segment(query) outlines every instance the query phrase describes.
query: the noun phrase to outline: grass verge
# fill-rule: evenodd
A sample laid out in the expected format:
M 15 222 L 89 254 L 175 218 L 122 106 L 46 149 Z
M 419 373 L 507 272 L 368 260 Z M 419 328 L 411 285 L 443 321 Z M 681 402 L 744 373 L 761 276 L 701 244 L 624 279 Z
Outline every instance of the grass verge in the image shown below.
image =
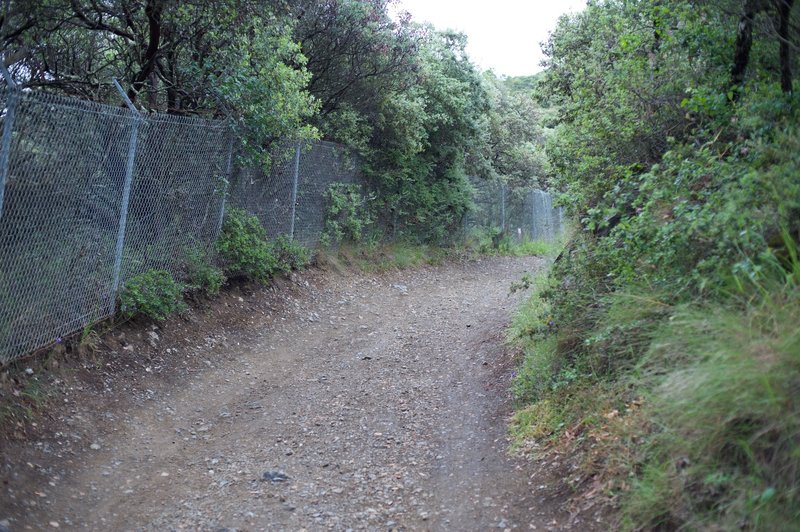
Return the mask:
M 737 283 L 725 299 L 680 301 L 647 285 L 592 298 L 569 323 L 552 308 L 547 292 L 564 288 L 551 279 L 538 281 L 529 300 L 520 307 L 508 331 L 510 341 L 523 355 L 513 386 L 518 408 L 510 427 L 515 451 L 542 454 L 553 452 L 574 457 L 580 471 L 569 480 L 579 493 L 582 487 L 605 496 L 612 506 L 619 508 L 617 526 L 623 530 L 767 530 L 800 530 L 800 307 L 800 270 L 795 259 L 791 265 L 774 263 L 759 279 Z

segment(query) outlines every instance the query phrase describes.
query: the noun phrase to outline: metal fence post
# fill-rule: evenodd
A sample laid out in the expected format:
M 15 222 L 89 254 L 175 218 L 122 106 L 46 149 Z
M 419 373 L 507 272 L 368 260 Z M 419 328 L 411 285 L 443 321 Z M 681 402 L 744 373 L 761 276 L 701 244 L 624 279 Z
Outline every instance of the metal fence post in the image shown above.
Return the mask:
M 232 161 L 233 149 L 235 141 L 235 135 L 231 129 L 230 141 L 228 149 L 225 176 L 220 207 L 219 216 L 215 235 L 215 238 L 218 237 L 222 229 L 223 222 L 225 211 L 228 190 L 232 176 Z
M 2 218 L 3 212 L 5 184 L 7 180 L 10 161 L 10 153 L 14 119 L 19 96 L 18 88 L 4 64 L 0 60 L 0 70 L 9 90 L 9 94 L 6 105 L 6 112 L 3 130 L 2 143 L 0 146 L 0 219 Z
M 134 167 L 139 126 L 142 120 L 142 117 L 116 79 L 117 78 L 113 78 L 113 83 L 128 107 L 134 117 L 134 121 L 132 126 L 127 159 L 126 171 L 120 215 L 120 220 L 116 242 L 115 259 L 113 271 L 112 296 L 112 305 L 119 288 L 123 248 L 126 231 L 127 218 Z
M 301 145 L 298 141 L 296 149 L 294 165 L 293 186 L 291 201 L 291 208 L 290 233 L 289 237 L 292 241 L 294 237 L 297 198 L 299 175 L 299 169 L 301 150 Z
M 504 231 L 506 230 L 506 188 L 505 184 L 502 180 L 500 183 L 501 187 L 501 230 Z

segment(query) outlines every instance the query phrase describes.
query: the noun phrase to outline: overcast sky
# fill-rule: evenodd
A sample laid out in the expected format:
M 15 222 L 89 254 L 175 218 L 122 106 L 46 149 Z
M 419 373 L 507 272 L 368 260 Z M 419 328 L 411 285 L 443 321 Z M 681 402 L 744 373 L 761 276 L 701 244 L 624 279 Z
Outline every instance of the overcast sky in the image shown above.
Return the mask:
M 539 43 L 545 40 L 561 14 L 581 10 L 585 5 L 587 0 L 400 0 L 400 9 L 410 12 L 414 21 L 431 23 L 439 29 L 454 29 L 467 33 L 469 40 L 468 53 L 474 62 L 483 69 L 493 69 L 497 74 L 513 76 L 533 74 L 541 70 L 539 64 L 543 57 Z

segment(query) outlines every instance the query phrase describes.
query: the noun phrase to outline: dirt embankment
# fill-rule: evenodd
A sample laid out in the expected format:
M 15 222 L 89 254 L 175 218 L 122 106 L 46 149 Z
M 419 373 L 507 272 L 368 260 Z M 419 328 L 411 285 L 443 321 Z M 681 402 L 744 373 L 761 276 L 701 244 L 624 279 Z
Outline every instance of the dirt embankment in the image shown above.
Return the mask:
M 105 337 L 101 351 L 60 372 L 49 416 L 29 434 L 5 435 L 2 454 L 0 521 L 12 531 L 51 527 L 102 530 L 141 530 L 426 529 L 450 530 L 591 528 L 588 523 L 568 519 L 560 484 L 526 461 L 507 457 L 506 421 L 511 409 L 508 388 L 514 365 L 503 344 L 503 330 L 518 298 L 508 296 L 509 284 L 524 272 L 541 270 L 544 261 L 534 258 L 496 258 L 373 276 L 309 272 L 277 287 L 229 292 L 208 309 L 154 328 L 124 327 Z

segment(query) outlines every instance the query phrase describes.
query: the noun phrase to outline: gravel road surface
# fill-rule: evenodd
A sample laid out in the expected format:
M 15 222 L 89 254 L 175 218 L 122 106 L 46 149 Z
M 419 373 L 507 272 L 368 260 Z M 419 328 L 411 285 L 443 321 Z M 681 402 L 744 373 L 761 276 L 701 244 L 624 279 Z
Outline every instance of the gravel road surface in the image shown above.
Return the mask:
M 42 431 L 36 439 L 11 445 L 3 452 L 4 500 L 0 502 L 0 520 L 9 530 L 48 529 L 135 530 L 522 530 L 560 528 L 566 519 L 560 508 L 544 498 L 531 463 L 507 456 L 506 425 L 511 408 L 508 390 L 514 363 L 503 342 L 504 328 L 520 296 L 509 296 L 509 285 L 526 271 L 535 272 L 545 267 L 542 258 L 493 258 L 377 275 L 326 273 L 298 280 L 281 312 L 254 311 L 246 332 L 220 333 L 197 341 L 191 356 L 204 358 L 205 364 L 166 383 L 139 386 L 137 400 L 109 402 L 101 410 L 82 408 L 77 394 L 50 431 Z M 170 348 L 166 332 L 144 333 L 154 351 L 178 358 L 188 349 Z

